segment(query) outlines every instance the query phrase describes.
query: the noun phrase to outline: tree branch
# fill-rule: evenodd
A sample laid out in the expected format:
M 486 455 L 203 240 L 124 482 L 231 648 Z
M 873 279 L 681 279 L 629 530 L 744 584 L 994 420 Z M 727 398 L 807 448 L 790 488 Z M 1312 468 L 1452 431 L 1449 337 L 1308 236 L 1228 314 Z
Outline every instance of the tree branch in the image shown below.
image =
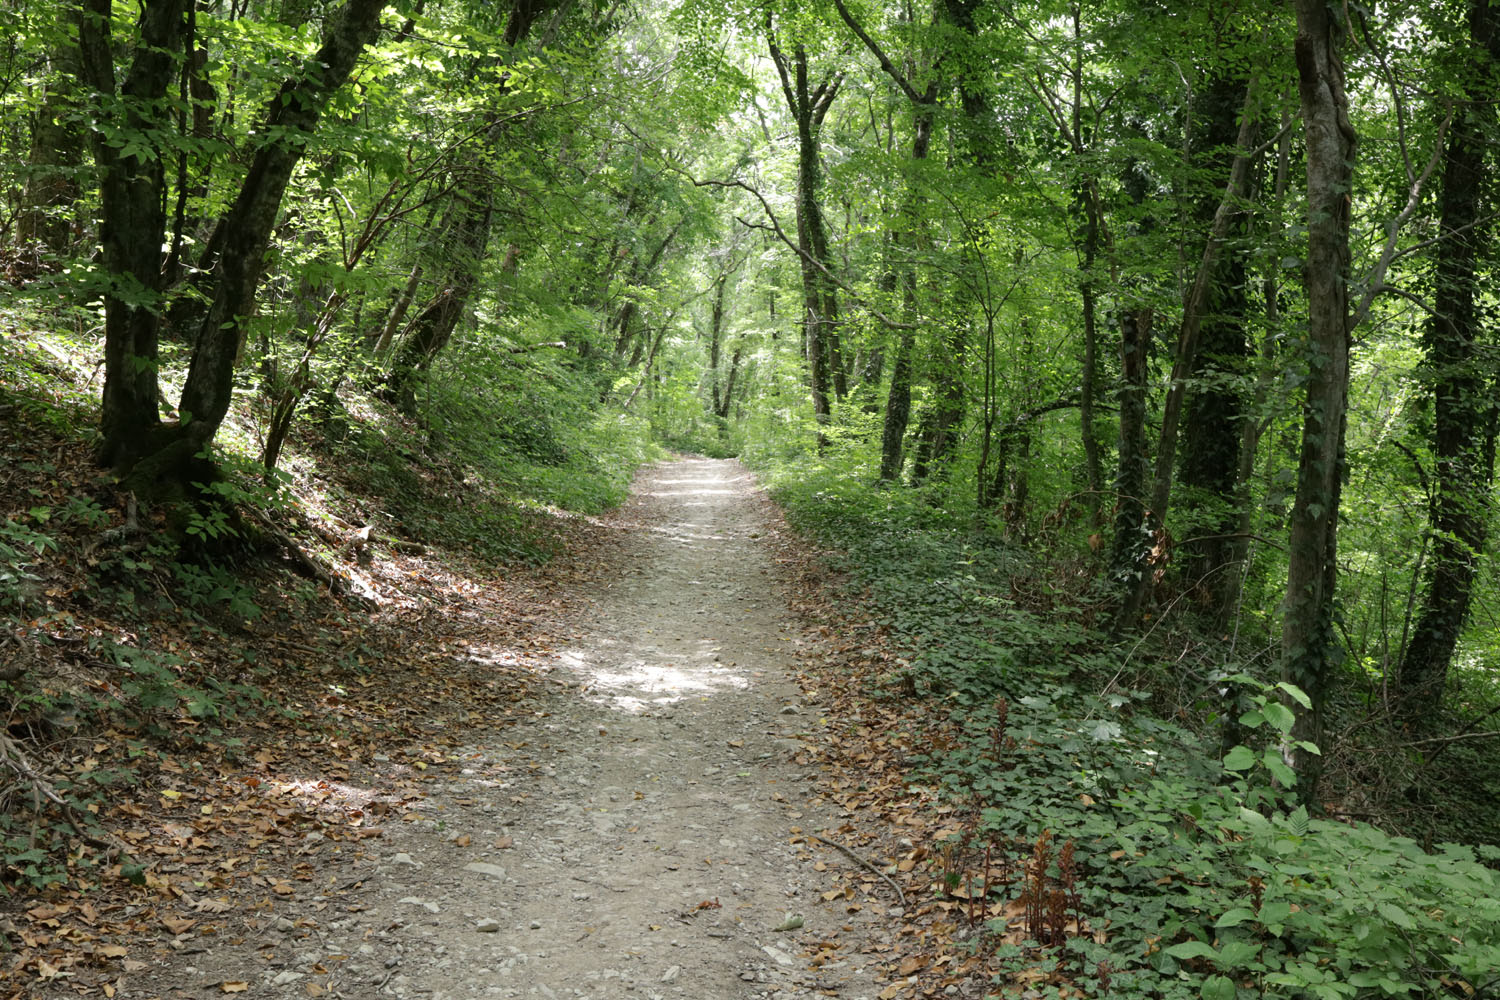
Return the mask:
M 853 18 L 843 0 L 834 0 L 834 4 L 842 20 L 876 58 L 882 69 L 896 84 L 914 104 L 921 105 L 936 102 L 931 98 L 925 99 L 897 69 L 876 40 L 867 33 Z
M 758 200 L 771 223 L 770 230 L 787 246 L 842 290 L 885 326 L 894 329 L 919 329 L 918 324 L 900 322 L 890 318 L 870 304 L 867 300 L 788 236 L 765 197 L 755 188 L 741 181 L 701 180 L 694 178 L 682 168 L 669 164 L 669 168 L 683 174 L 695 187 L 713 187 L 744 190 Z M 768 228 L 737 217 L 737 221 L 749 228 Z
M 1385 289 L 1384 281 L 1390 265 L 1396 258 L 1396 243 L 1401 229 L 1419 207 L 1426 182 L 1442 158 L 1446 132 L 1454 117 L 1451 110 L 1439 128 L 1435 141 L 1434 152 L 1420 174 L 1410 185 L 1408 202 L 1401 212 L 1387 224 L 1385 246 L 1370 273 L 1370 280 L 1349 322 L 1349 331 L 1356 328 L 1367 318 L 1373 299 Z

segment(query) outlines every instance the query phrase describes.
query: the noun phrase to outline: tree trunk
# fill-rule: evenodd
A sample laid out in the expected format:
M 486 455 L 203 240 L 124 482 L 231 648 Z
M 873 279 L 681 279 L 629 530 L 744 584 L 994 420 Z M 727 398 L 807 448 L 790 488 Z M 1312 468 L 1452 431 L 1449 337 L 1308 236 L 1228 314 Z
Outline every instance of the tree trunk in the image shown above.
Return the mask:
M 1341 653 L 1333 628 L 1338 520 L 1342 478 L 1349 363 L 1350 312 L 1348 298 L 1350 204 L 1356 136 L 1349 121 L 1344 69 L 1339 51 L 1342 32 L 1325 0 L 1295 0 L 1297 27 L 1295 53 L 1306 150 L 1308 248 L 1304 275 L 1308 302 L 1307 371 L 1296 497 L 1291 516 L 1288 571 L 1282 639 L 1282 677 L 1309 696 L 1311 708 L 1296 704 L 1292 740 L 1317 744 L 1322 737 L 1323 712 Z M 1320 757 L 1293 744 L 1287 747 L 1288 762 L 1298 771 L 1303 800 L 1315 805 Z
M 398 350 L 386 380 L 388 390 L 398 406 L 408 411 L 414 408 L 416 380 L 448 342 L 467 308 L 470 297 L 478 281 L 488 247 L 492 215 L 488 177 L 476 162 L 470 168 L 457 194 L 462 200 L 454 232 L 446 245 L 444 260 L 448 270 L 434 298 L 412 321 L 408 334 Z
M 1234 503 L 1235 523 L 1226 557 L 1228 562 L 1223 588 L 1219 593 L 1219 612 L 1214 627 L 1221 628 L 1227 624 L 1239 603 L 1246 574 L 1255 509 L 1253 503 L 1251 483 L 1261 436 L 1266 425 L 1264 414 L 1273 383 L 1281 374 L 1276 362 L 1277 348 L 1281 330 L 1279 261 L 1272 261 L 1266 268 L 1261 284 L 1264 314 L 1264 324 L 1257 375 L 1250 405 L 1242 414 L 1237 457 Z M 1271 203 L 1271 225 L 1278 234 L 1282 228 L 1282 208 L 1289 185 L 1291 133 L 1286 127 L 1287 117 L 1283 111 L 1283 129 L 1278 147 Z
M 712 409 L 716 416 L 720 414 L 722 401 L 720 367 L 724 321 L 725 296 L 729 276 L 727 272 L 720 275 L 715 283 L 714 296 L 711 312 L 710 341 L 710 369 Z
M 1434 405 L 1433 448 L 1436 484 L 1429 516 L 1433 548 L 1425 569 L 1423 601 L 1399 670 L 1398 690 L 1403 718 L 1415 723 L 1431 717 L 1440 704 L 1452 655 L 1469 613 L 1474 582 L 1486 540 L 1493 454 L 1489 432 L 1495 414 L 1493 362 L 1487 364 L 1481 346 L 1484 330 L 1478 306 L 1478 254 L 1490 227 L 1479 222 L 1486 151 L 1495 116 L 1488 88 L 1471 81 L 1468 88 L 1469 106 L 1454 117 L 1443 164 L 1440 230 L 1441 240 L 1437 243 L 1434 314 L 1426 330 L 1426 373 Z M 1470 30 L 1477 64 L 1487 68 L 1500 46 L 1496 12 L 1483 0 L 1470 8 Z
M 1130 594 L 1137 581 L 1152 570 L 1150 559 L 1152 532 L 1145 499 L 1150 470 L 1146 436 L 1147 396 L 1147 364 L 1151 338 L 1152 310 L 1137 306 L 1124 306 L 1120 314 L 1120 385 L 1117 393 L 1118 419 L 1118 463 L 1114 486 L 1116 502 L 1110 576 Z M 1135 615 L 1126 611 L 1117 616 L 1115 631 L 1135 625 Z
M 1081 183 L 1078 201 L 1085 215 L 1082 269 L 1079 285 L 1082 311 L 1083 337 L 1083 356 L 1080 378 L 1079 416 L 1088 495 L 1087 504 L 1093 524 L 1099 525 L 1103 484 L 1103 477 L 1099 443 L 1094 431 L 1094 405 L 1097 375 L 1097 289 L 1094 271 L 1097 261 L 1103 227 L 1102 212 L 1093 178 L 1089 177 Z M 1084 143 L 1083 124 L 1083 49 L 1080 6 L 1076 3 L 1072 9 L 1073 42 L 1071 127 L 1076 156 L 1081 153 Z
M 377 358 L 383 355 L 388 351 L 396 333 L 400 329 L 413 301 L 425 269 L 421 263 L 417 263 L 413 267 L 404 286 L 399 293 L 373 345 L 372 352 Z
M 1184 472 L 1191 484 L 1209 492 L 1221 508 L 1214 540 L 1199 544 L 1189 561 L 1189 573 L 1215 578 L 1223 572 L 1223 552 L 1233 520 L 1228 503 L 1233 494 L 1237 455 L 1239 402 L 1236 388 L 1224 378 L 1206 388 L 1196 388 L 1189 407 L 1187 380 L 1193 373 L 1208 374 L 1208 366 L 1245 355 L 1243 261 L 1237 255 L 1224 253 L 1224 243 L 1249 187 L 1250 146 L 1255 132 L 1255 81 L 1233 80 L 1216 81 L 1208 90 L 1212 118 L 1206 137 L 1211 149 L 1233 143 L 1228 181 L 1220 197 L 1205 205 L 1211 224 L 1200 262 L 1184 304 L 1171 381 L 1163 407 L 1150 512 L 1159 528 L 1165 526 L 1171 499 L 1180 415 L 1185 411 L 1198 419 L 1188 421 L 1189 448 L 1184 457 Z M 1143 578 L 1133 602 L 1136 614 L 1145 605 L 1147 580 Z
M 821 425 L 830 421 L 833 400 L 841 400 L 847 388 L 839 343 L 837 289 L 826 273 L 833 269 L 822 205 L 821 129 L 827 114 L 842 85 L 842 74 L 830 74 L 814 88 L 810 83 L 807 51 L 799 43 L 789 60 L 779 47 L 769 13 L 765 22 L 768 47 L 797 130 L 797 162 L 796 221 L 803 290 L 802 323 L 810 393 L 815 419 Z M 824 441 L 820 430 L 819 445 Z
M 1094 429 L 1097 376 L 1097 294 L 1094 274 L 1099 244 L 1099 225 L 1095 203 L 1087 196 L 1087 216 L 1084 246 L 1083 273 L 1080 282 L 1083 330 L 1083 359 L 1080 378 L 1079 417 L 1088 496 L 1086 503 L 1093 523 L 1098 524 L 1103 486 L 1103 477 L 1099 445 Z
M 253 314 L 255 295 L 264 265 L 264 258 L 287 185 L 328 100 L 348 78 L 365 47 L 376 37 L 386 0 L 349 0 L 327 26 L 322 44 L 297 77 L 287 80 L 269 106 L 261 133 L 272 137 L 257 151 L 237 197 L 223 223 L 223 250 L 217 263 L 214 296 L 200 325 L 179 409 L 183 417 L 178 441 L 158 455 L 168 466 L 197 452 L 210 442 L 228 410 L 232 396 L 233 374 L 243 335 L 243 323 Z
M 924 432 L 918 460 L 914 466 L 914 479 L 920 481 L 933 474 L 942 476 L 956 451 L 965 412 L 964 361 L 967 350 L 966 328 L 963 322 L 954 321 L 946 325 L 945 334 L 931 359 L 934 375 L 936 398 L 930 420 L 924 422 Z
M 414 385 L 416 378 L 448 343 L 478 283 L 488 249 L 493 209 L 493 181 L 486 166 L 504 134 L 497 112 L 491 112 L 490 127 L 484 131 L 481 147 L 456 185 L 455 196 L 462 202 L 455 237 L 447 256 L 448 272 L 438 276 L 438 296 L 412 322 L 410 333 L 398 352 L 387 378 L 387 390 L 397 404 L 409 410 L 415 404 Z M 557 6 L 557 0 L 513 0 L 504 35 L 504 45 L 510 50 L 526 39 L 538 19 Z
M 53 49 L 43 100 L 37 109 L 21 209 L 17 218 L 17 236 L 20 243 L 36 241 L 56 256 L 64 253 L 73 237 L 73 208 L 79 197 L 77 176 L 85 155 L 84 137 L 76 122 L 79 107 L 78 80 L 81 71 L 79 48 L 72 40 L 63 40 Z
M 881 463 L 879 477 L 882 482 L 894 482 L 899 480 L 903 464 L 903 452 L 907 427 L 910 418 L 912 378 L 912 357 L 914 350 L 914 331 L 904 330 L 901 335 L 892 369 L 891 382 L 883 422 Z
M 721 432 L 727 432 L 727 420 L 734 397 L 735 388 L 743 358 L 743 347 L 736 345 L 732 355 L 729 371 L 724 386 L 721 402 L 715 412 L 721 423 Z
M 190 0 L 144 0 L 132 62 L 117 97 L 110 0 L 84 0 L 79 7 L 79 58 L 85 80 L 94 91 L 95 113 L 114 128 L 95 130 L 94 145 L 100 188 L 100 238 L 104 268 L 112 280 L 105 301 L 105 353 L 101 419 L 102 440 L 97 456 L 100 463 L 124 474 L 156 443 L 161 427 L 158 409 L 158 364 L 159 309 L 162 289 L 161 244 L 165 229 L 165 150 L 159 147 L 140 154 L 125 155 L 123 148 L 109 142 L 115 130 L 153 139 L 162 125 L 148 116 L 162 103 L 176 75 L 186 30 L 185 16 Z

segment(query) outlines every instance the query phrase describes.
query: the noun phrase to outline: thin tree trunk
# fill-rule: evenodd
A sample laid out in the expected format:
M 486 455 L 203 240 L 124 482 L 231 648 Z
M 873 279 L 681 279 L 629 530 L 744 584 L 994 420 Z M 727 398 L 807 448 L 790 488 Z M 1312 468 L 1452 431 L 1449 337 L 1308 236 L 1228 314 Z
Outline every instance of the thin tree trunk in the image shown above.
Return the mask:
M 1084 246 L 1083 275 L 1080 284 L 1083 330 L 1083 361 L 1080 380 L 1079 417 L 1088 496 L 1087 505 L 1094 523 L 1099 523 L 1103 477 L 1099 443 L 1094 431 L 1096 386 L 1098 374 L 1097 351 L 1097 294 L 1093 271 L 1096 265 L 1099 240 L 1099 227 L 1094 204 L 1090 198 L 1086 207 L 1087 217 Z
M 1111 560 L 1111 576 L 1126 588 L 1126 593 L 1132 593 L 1139 578 L 1152 572 L 1150 557 L 1152 534 L 1145 498 L 1150 469 L 1146 440 L 1147 364 L 1151 335 L 1152 310 L 1137 306 L 1126 306 L 1120 312 L 1120 385 L 1117 393 L 1118 419 L 1118 463 L 1115 481 L 1116 509 Z M 1126 609 L 1116 619 L 1113 628 L 1117 631 L 1135 625 L 1135 616 Z
M 1252 479 L 1260 441 L 1267 419 L 1264 414 L 1272 385 L 1279 374 L 1275 362 L 1281 326 L 1279 273 L 1280 265 L 1274 260 L 1267 268 L 1261 284 L 1265 327 L 1260 350 L 1259 368 L 1250 405 L 1242 415 L 1236 467 L 1234 500 L 1235 520 L 1226 559 L 1224 588 L 1221 592 L 1215 627 L 1220 628 L 1227 624 L 1239 602 L 1246 574 L 1255 509 L 1252 500 Z M 1276 232 L 1281 230 L 1281 210 L 1289 184 L 1291 133 L 1285 129 L 1285 115 L 1279 144 L 1272 201 Z
M 263 268 L 263 260 L 287 185 L 328 100 L 346 82 L 361 54 L 377 33 L 386 0 L 349 0 L 328 25 L 322 44 L 297 77 L 287 80 L 269 104 L 263 131 L 271 137 L 256 153 L 237 197 L 224 221 L 224 249 L 217 264 L 214 296 L 199 330 L 178 410 L 185 416 L 177 444 L 159 454 L 167 467 L 198 452 L 212 439 L 228 410 L 232 392 L 233 374 L 243 335 L 243 322 L 253 314 L 255 295 Z
M 1163 404 L 1148 517 L 1153 521 L 1152 533 L 1164 530 L 1173 484 L 1180 421 L 1190 373 L 1194 370 L 1206 311 L 1219 274 L 1218 262 L 1223 244 L 1247 186 L 1251 154 L 1248 148 L 1254 134 L 1255 81 L 1246 87 L 1229 179 L 1216 209 L 1198 268 L 1184 304 L 1167 395 Z M 1128 627 L 1139 616 L 1154 581 L 1155 573 L 1142 573 L 1134 577 L 1117 619 L 1117 626 Z M 1233 431 L 1232 418 L 1223 425 Z
M 1083 360 L 1080 378 L 1079 415 L 1087 490 L 1087 504 L 1093 523 L 1099 524 L 1103 483 L 1102 465 L 1098 440 L 1094 431 L 1094 403 L 1097 375 L 1097 294 L 1094 271 L 1097 262 L 1102 223 L 1098 201 L 1094 194 L 1092 180 L 1087 180 L 1082 186 L 1080 201 L 1085 213 L 1085 223 L 1082 273 L 1079 284 L 1082 310 L 1083 336 Z M 1083 49 L 1081 33 L 1081 12 L 1077 4 L 1072 7 L 1073 43 L 1071 126 L 1075 144 L 1083 145 Z
M 846 388 L 839 345 L 837 290 L 817 266 L 831 270 L 834 264 L 829 251 L 826 222 L 822 209 L 821 127 L 842 83 L 842 74 L 832 74 L 814 88 L 810 82 L 807 52 L 798 44 L 789 60 L 779 47 L 768 15 L 766 28 L 769 50 L 781 81 L 784 95 L 798 131 L 796 217 L 803 290 L 803 336 L 814 416 L 820 425 L 831 419 L 833 401 L 841 399 Z
M 881 467 L 879 477 L 882 482 L 894 482 L 899 479 L 902 467 L 905 437 L 910 416 L 914 343 L 914 334 L 910 329 L 902 331 L 898 344 L 883 422 Z
M 489 242 L 493 209 L 484 172 L 476 163 L 469 171 L 459 196 L 464 199 L 453 234 L 446 251 L 447 274 L 434 299 L 413 319 L 408 333 L 397 352 L 386 380 L 388 389 L 398 406 L 410 411 L 415 403 L 415 384 L 418 377 L 447 344 L 465 311 L 478 280 Z
M 383 356 L 389 349 L 396 332 L 400 329 L 413 301 L 425 269 L 421 263 L 417 263 L 413 267 L 404 286 L 401 290 L 387 317 L 373 346 L 372 352 L 377 358 Z
M 1323 713 L 1341 652 L 1333 627 L 1338 521 L 1349 371 L 1350 311 L 1348 296 L 1350 204 L 1356 136 L 1350 123 L 1340 48 L 1341 32 L 1324 0 L 1295 0 L 1297 27 L 1295 52 L 1306 147 L 1308 238 L 1305 278 L 1308 303 L 1307 374 L 1295 502 L 1291 515 L 1288 572 L 1282 638 L 1282 677 L 1309 696 L 1311 708 L 1293 703 L 1295 719 L 1286 757 L 1297 771 L 1304 800 L 1315 805 L 1321 758 L 1297 745 L 1302 740 L 1316 745 L 1322 738 Z
M 493 180 L 486 165 L 491 152 L 497 150 L 504 131 L 496 112 L 491 112 L 490 127 L 483 133 L 482 149 L 459 180 L 455 192 L 462 205 L 456 228 L 455 243 L 451 248 L 448 272 L 438 277 L 439 295 L 413 320 L 410 333 L 402 345 L 387 376 L 387 390 L 398 405 L 410 409 L 414 404 L 414 384 L 417 376 L 428 367 L 439 352 L 447 345 L 477 286 L 488 249 L 493 211 Z M 558 5 L 557 0 L 513 0 L 503 37 L 506 49 L 513 49 L 529 35 L 537 20 L 550 11 L 558 14 L 567 4 Z
M 160 295 L 162 291 L 161 244 L 165 228 L 165 149 L 129 155 L 108 141 L 108 133 L 102 128 L 94 133 L 94 148 L 100 176 L 100 239 L 105 270 L 112 278 L 105 300 L 105 355 L 101 421 L 102 440 L 97 456 L 100 463 L 124 474 L 153 446 L 160 427 L 157 373 Z M 186 29 L 185 13 L 191 0 L 144 0 L 134 56 L 117 98 L 112 31 L 112 8 L 109 0 L 85 0 L 78 7 L 80 64 L 101 118 L 120 130 L 153 137 L 157 123 L 147 117 L 163 100 L 175 77 Z

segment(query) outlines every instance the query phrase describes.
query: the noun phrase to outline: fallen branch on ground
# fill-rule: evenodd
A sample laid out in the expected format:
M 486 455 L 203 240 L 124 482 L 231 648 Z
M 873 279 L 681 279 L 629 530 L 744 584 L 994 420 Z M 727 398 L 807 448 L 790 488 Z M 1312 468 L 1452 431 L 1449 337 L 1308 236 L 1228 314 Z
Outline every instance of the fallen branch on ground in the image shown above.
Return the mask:
M 45 799 L 60 808 L 68 818 L 78 836 L 127 858 L 131 856 L 131 850 L 129 846 L 109 833 L 90 823 L 84 813 L 61 796 L 46 777 L 39 772 L 26 756 L 18 744 L 7 735 L 0 733 L 0 762 L 15 772 L 30 789 L 36 799 Z
M 847 847 L 817 834 L 807 834 L 806 836 L 839 850 L 856 862 L 881 878 L 895 891 L 902 907 L 905 908 L 907 904 L 903 890 L 892 878 L 874 864 Z

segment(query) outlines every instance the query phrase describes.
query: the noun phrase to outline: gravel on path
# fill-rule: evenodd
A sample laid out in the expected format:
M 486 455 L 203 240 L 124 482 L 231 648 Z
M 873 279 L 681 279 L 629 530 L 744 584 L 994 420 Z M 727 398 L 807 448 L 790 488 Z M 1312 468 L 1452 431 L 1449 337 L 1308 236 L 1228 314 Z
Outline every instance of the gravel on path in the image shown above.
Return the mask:
M 529 722 L 464 734 L 463 764 L 429 791 L 416 822 L 394 822 L 353 857 L 308 854 L 327 890 L 256 915 L 244 936 L 223 941 L 131 986 L 130 995 L 203 998 L 235 995 L 284 998 L 691 998 L 695 1000 L 808 1000 L 820 996 L 873 1000 L 882 989 L 877 973 L 895 901 L 876 898 L 850 905 L 820 897 L 844 859 L 796 836 L 830 827 L 834 818 L 815 802 L 817 778 L 794 765 L 800 733 L 818 725 L 815 709 L 801 704 L 792 673 L 801 636 L 769 543 L 775 512 L 745 468 L 730 460 L 685 459 L 643 469 L 630 500 L 608 519 L 627 539 L 600 567 L 573 643 L 557 650 L 546 696 Z

